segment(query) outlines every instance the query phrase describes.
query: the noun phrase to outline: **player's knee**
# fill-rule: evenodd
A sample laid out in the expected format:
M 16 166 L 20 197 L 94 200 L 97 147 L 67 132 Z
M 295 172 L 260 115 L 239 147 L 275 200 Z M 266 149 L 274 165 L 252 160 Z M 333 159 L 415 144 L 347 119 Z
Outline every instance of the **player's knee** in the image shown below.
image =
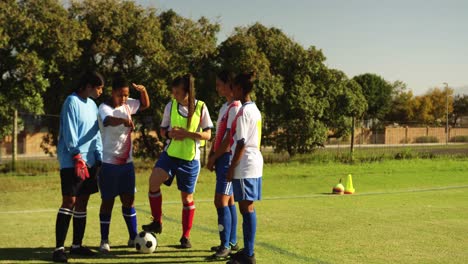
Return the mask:
M 254 212 L 254 205 L 252 201 L 241 201 L 239 204 L 239 206 L 241 213 L 245 213 Z
M 71 196 L 64 196 L 62 200 L 61 208 L 73 209 L 75 205 L 76 198 Z
M 132 195 L 122 195 L 121 198 L 122 206 L 128 208 L 129 208 L 133 207 L 134 203 L 134 196 Z
M 103 213 L 111 213 L 113 208 L 114 202 L 113 198 L 108 200 L 102 200 L 101 206 L 100 208 L 100 212 Z
M 189 194 L 189 193 L 182 192 L 181 196 L 182 200 L 182 203 L 187 204 L 193 202 L 194 198 L 193 200 L 193 194 Z
M 165 181 L 168 179 L 168 176 L 166 172 L 158 168 L 154 168 L 149 180 L 149 186 L 150 192 L 155 192 L 159 191 L 160 187 L 163 183 Z

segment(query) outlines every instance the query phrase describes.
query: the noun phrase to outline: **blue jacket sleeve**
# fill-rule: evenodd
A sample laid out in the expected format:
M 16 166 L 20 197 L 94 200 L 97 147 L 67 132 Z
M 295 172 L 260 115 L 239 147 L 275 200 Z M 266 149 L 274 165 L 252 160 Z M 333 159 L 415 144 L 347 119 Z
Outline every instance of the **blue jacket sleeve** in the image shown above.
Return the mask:
M 98 127 L 98 132 L 96 136 L 96 143 L 95 158 L 97 161 L 101 161 L 102 163 L 102 153 L 103 149 L 102 142 L 102 137 Z
M 79 140 L 78 139 L 78 133 L 77 110 L 76 103 L 69 99 L 65 101 L 62 112 L 61 119 L 62 130 L 64 142 L 67 149 L 70 154 L 73 155 L 79 154 L 80 152 L 78 144 Z

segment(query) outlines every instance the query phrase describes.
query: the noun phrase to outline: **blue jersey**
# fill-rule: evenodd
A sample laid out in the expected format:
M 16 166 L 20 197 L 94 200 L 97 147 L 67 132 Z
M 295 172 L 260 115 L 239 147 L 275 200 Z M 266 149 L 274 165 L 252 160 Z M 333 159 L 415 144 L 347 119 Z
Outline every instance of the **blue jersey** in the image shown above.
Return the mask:
M 86 99 L 80 98 L 75 92 L 67 98 L 62 107 L 60 117 L 60 124 L 59 139 L 57 149 L 58 157 L 61 169 L 66 168 L 74 168 L 73 155 L 80 154 L 88 166 L 92 167 L 97 160 L 102 161 L 102 142 L 97 118 L 98 114 L 98 109 L 94 101 L 90 98 Z

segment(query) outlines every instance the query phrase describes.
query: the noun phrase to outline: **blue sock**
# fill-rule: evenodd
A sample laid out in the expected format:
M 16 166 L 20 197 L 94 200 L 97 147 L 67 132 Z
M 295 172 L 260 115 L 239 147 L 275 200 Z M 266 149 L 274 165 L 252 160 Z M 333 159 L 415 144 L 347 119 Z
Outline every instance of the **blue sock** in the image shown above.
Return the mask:
M 236 206 L 234 205 L 230 205 L 229 207 L 231 214 L 231 227 L 230 240 L 230 244 L 233 245 L 237 244 L 237 215 Z
M 243 213 L 243 227 L 244 245 L 244 249 L 246 253 L 251 257 L 254 253 L 254 245 L 256 230 L 256 211 L 252 212 Z
M 99 218 L 100 216 L 100 224 L 101 240 L 106 240 L 107 242 L 109 235 L 109 231 L 111 219 L 111 215 L 110 214 L 100 213 Z
M 224 207 L 220 208 L 217 208 L 218 218 L 218 225 L 221 243 L 225 248 L 230 248 L 230 243 L 229 245 L 230 240 L 231 226 L 231 212 L 229 208 L 230 207 Z
M 137 234 L 137 222 L 136 211 L 134 207 L 129 208 L 123 207 L 122 208 L 122 213 L 126 223 L 129 234 L 129 236 L 131 240 L 135 239 L 135 238 Z

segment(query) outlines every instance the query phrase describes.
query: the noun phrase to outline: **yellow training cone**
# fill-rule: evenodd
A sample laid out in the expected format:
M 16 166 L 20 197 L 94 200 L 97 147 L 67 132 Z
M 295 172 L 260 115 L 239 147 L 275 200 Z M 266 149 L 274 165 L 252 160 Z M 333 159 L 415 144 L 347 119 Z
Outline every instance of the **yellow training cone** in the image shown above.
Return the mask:
M 344 194 L 353 194 L 355 191 L 354 186 L 353 188 L 352 176 L 350 173 L 347 177 L 346 186 L 344 192 Z

